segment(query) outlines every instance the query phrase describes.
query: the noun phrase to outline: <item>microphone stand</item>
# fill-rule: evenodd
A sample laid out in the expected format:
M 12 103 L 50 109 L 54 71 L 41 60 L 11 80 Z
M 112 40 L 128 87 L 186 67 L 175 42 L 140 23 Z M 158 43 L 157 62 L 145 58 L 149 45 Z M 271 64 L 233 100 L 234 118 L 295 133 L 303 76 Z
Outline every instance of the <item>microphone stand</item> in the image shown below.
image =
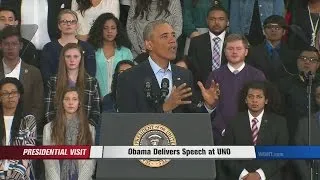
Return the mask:
M 308 81 L 307 89 L 308 101 L 308 146 L 310 146 L 312 145 L 311 140 L 312 129 L 311 128 L 311 118 L 312 114 L 311 109 L 311 99 L 313 78 L 313 76 L 310 71 L 307 75 Z M 310 167 L 310 175 L 311 179 L 309 180 L 318 180 L 318 162 L 314 160 L 311 160 L 309 165 Z

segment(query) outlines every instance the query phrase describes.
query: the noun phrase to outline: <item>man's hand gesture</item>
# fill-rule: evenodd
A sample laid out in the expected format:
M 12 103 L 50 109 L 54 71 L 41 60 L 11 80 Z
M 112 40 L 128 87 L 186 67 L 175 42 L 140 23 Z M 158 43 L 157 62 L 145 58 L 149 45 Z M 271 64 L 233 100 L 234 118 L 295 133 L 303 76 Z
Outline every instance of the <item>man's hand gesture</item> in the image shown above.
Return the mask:
M 214 79 L 211 83 L 210 87 L 207 90 L 199 80 L 198 83 L 197 83 L 200 88 L 202 96 L 207 107 L 211 109 L 215 108 L 217 101 L 219 98 L 220 93 L 219 84 L 214 82 Z
M 190 87 L 187 87 L 186 82 L 178 87 L 174 86 L 172 89 L 172 91 L 169 97 L 165 102 L 163 105 L 163 111 L 165 112 L 169 112 L 171 111 L 180 105 L 187 104 L 191 104 L 192 102 L 193 101 L 182 100 L 191 96 L 192 96 L 192 91 Z

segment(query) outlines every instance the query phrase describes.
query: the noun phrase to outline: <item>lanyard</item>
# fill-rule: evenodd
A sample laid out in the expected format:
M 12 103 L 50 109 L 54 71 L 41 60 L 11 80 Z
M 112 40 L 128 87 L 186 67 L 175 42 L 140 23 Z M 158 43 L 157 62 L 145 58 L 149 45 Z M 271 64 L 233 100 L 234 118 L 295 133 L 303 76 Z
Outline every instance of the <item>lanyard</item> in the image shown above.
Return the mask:
M 308 5 L 309 18 L 311 25 L 312 29 L 312 33 L 311 46 L 315 46 L 316 34 L 316 32 L 318 28 L 319 20 L 319 15 L 317 21 L 315 27 L 314 24 L 312 20 L 311 13 L 309 6 Z

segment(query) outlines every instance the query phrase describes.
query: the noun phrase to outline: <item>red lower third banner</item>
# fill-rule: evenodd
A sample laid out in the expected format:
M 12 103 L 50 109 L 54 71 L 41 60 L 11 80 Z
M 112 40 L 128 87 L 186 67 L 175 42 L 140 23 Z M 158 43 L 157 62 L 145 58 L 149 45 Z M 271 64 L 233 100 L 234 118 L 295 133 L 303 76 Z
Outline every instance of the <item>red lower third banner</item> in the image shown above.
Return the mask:
M 89 159 L 90 157 L 90 146 L 1 146 L 0 149 L 0 159 Z

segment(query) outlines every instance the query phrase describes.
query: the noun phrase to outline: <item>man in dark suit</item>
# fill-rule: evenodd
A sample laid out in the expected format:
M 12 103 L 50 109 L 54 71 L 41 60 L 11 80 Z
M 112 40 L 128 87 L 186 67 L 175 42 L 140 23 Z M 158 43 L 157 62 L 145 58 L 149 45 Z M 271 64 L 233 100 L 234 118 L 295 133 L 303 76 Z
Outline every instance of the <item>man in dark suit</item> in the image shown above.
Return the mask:
M 226 130 L 226 134 L 223 140 L 223 145 L 242 146 L 265 145 L 288 145 L 288 134 L 286 124 L 286 120 L 282 117 L 273 113 L 272 110 L 276 110 L 275 105 L 279 104 L 278 99 L 279 95 L 275 96 L 275 88 L 273 88 L 265 82 L 257 81 L 259 82 L 253 82 L 247 85 L 243 90 L 241 101 L 245 106 L 247 110 L 237 115 L 230 123 Z M 222 164 L 226 167 L 228 179 L 259 180 L 271 179 L 274 180 L 281 180 L 281 168 L 285 165 L 285 161 L 272 160 L 236 160 L 234 161 L 226 161 Z
M 273 15 L 264 20 L 264 34 L 266 38 L 264 42 L 249 50 L 249 53 L 247 59 L 247 63 L 255 67 L 263 72 L 268 80 L 272 82 L 279 80 L 279 79 L 293 74 L 297 74 L 298 70 L 297 71 L 296 60 L 299 55 L 299 51 L 290 50 L 288 46 L 282 39 L 285 34 L 288 27 L 285 20 L 282 16 Z
M 149 54 L 148 60 L 145 61 L 120 75 L 117 88 L 117 97 L 118 111 L 131 113 L 140 112 L 148 113 L 157 112 L 194 112 L 205 107 L 211 113 L 215 102 L 218 98 L 219 92 L 218 86 L 213 82 L 208 90 L 204 88 L 201 82 L 199 82 L 204 102 L 205 105 L 199 103 L 197 106 L 193 106 L 191 97 L 193 89 L 193 80 L 191 72 L 183 68 L 178 67 L 170 63 L 170 61 L 175 59 L 177 46 L 175 33 L 171 25 L 163 20 L 157 20 L 150 23 L 145 27 L 143 35 L 145 43 L 145 47 Z M 167 90 L 164 88 L 160 88 L 164 82 L 164 78 L 168 80 L 167 85 Z M 160 95 L 165 93 L 159 101 L 155 101 L 156 95 Z
M 39 68 L 39 57 L 36 49 L 33 43 L 29 41 L 32 39 L 27 40 L 29 39 L 22 38 L 22 48 L 20 51 L 20 56 L 23 61 L 38 68 Z M 7 7 L 3 7 L 1 8 L 0 9 L 0 26 L 1 31 L 5 26 L 11 25 L 15 25 L 13 26 L 19 25 L 19 19 L 18 21 L 17 16 L 16 12 L 12 9 Z M 20 28 L 27 28 L 30 26 L 24 26 Z M 0 56 L 1 57 L 2 57 L 1 53 Z
M 314 89 L 315 93 L 314 92 L 315 97 L 313 97 L 315 100 L 318 107 L 316 113 L 312 114 L 310 124 L 311 122 L 311 132 L 310 141 L 311 139 L 310 145 L 320 145 L 320 113 L 319 109 L 320 105 L 320 83 L 316 84 Z M 299 124 L 297 130 L 297 132 L 295 138 L 295 144 L 301 146 L 309 145 L 308 138 L 308 118 L 307 116 L 299 120 Z M 310 161 L 304 160 L 296 160 L 295 162 L 297 169 L 298 174 L 299 176 L 298 180 L 310 180 L 310 165 L 311 159 Z M 319 161 L 315 161 L 317 164 L 318 169 L 314 169 L 314 172 L 319 172 L 320 168 L 319 164 L 320 162 Z M 320 178 L 320 174 L 318 174 L 318 177 L 314 177 L 313 179 L 318 179 Z
M 43 118 L 43 84 L 41 74 L 39 70 L 33 66 L 27 64 L 23 62 L 19 56 L 19 51 L 22 47 L 21 37 L 19 31 L 16 27 L 12 26 L 8 26 L 3 29 L 2 34 L 0 41 L 1 41 L 0 47 L 3 53 L 3 58 L 0 64 L 0 79 L 6 77 L 14 77 L 18 79 L 22 82 L 24 89 L 24 95 L 23 100 L 24 104 L 24 112 L 26 113 L 33 114 L 36 118 L 38 122 Z
M 216 69 L 218 69 L 221 65 L 226 63 L 226 59 L 223 52 L 223 48 L 224 40 L 227 34 L 226 30 L 228 26 L 229 22 L 228 18 L 228 14 L 225 9 L 219 6 L 213 6 L 208 12 L 207 17 L 207 21 L 209 32 L 195 37 L 190 36 L 191 40 L 189 49 L 188 54 L 188 64 L 191 71 L 196 81 L 200 81 L 205 84 L 210 72 Z

